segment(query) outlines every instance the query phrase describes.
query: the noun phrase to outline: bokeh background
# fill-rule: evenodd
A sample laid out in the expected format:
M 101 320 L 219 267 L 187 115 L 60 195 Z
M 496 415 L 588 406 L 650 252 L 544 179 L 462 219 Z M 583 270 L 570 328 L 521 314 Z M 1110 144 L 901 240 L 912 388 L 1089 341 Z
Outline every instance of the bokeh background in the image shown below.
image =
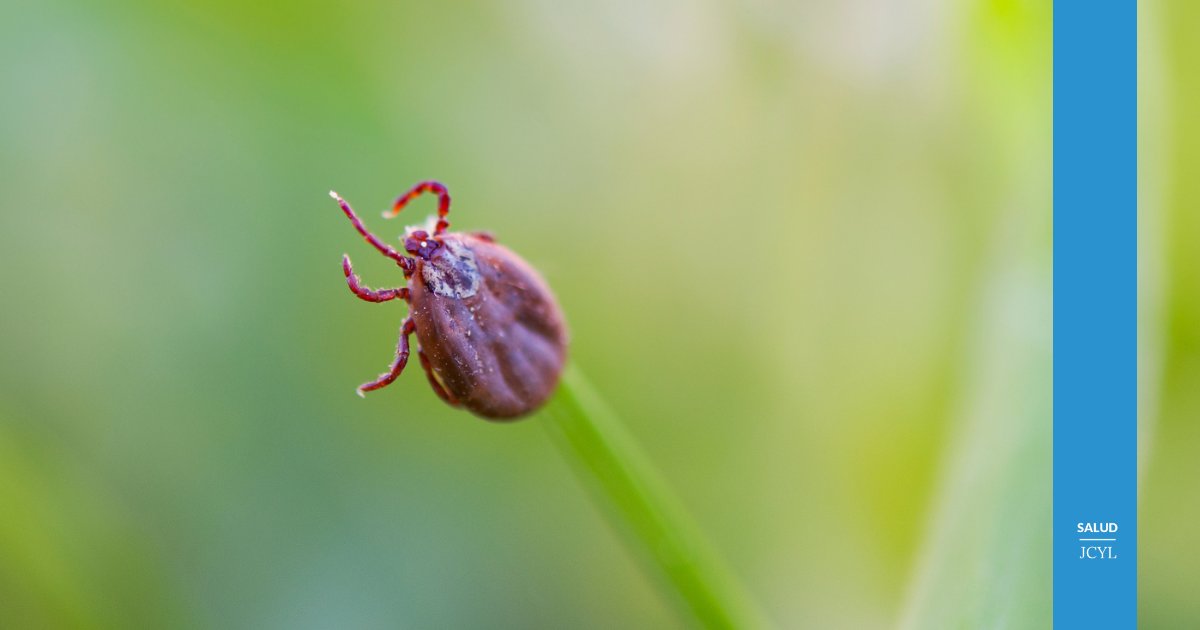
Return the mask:
M 1200 379 L 1200 251 L 1195 244 L 1200 236 L 1200 183 L 1194 174 L 1200 162 L 1200 78 L 1194 70 L 1200 62 L 1200 45 L 1188 27 L 1200 23 L 1200 6 L 1185 0 L 1161 0 L 1139 3 L 1139 379 L 1140 430 L 1139 597 L 1139 626 L 1146 628 L 1180 628 L 1200 626 L 1200 598 L 1196 598 L 1200 575 L 1200 552 L 1194 543 L 1196 522 L 1200 520 Z
M 0 225 L 0 626 L 8 628 L 673 627 L 689 625 L 585 492 L 537 418 L 493 426 L 440 404 L 418 371 L 362 401 L 353 388 L 386 367 L 404 307 L 358 302 L 346 291 L 338 261 L 348 251 L 370 286 L 399 283 L 397 270 L 363 244 L 325 193 L 336 187 L 389 239 L 404 223 L 379 220 L 377 212 L 415 181 L 436 177 L 451 186 L 455 227 L 490 230 L 542 270 L 569 314 L 574 359 L 622 418 L 767 615 L 782 627 L 1047 627 L 1050 617 L 1051 18 L 1049 4 L 1031 0 L 786 2 L 759 1 L 324 3 L 7 0 L 0 9 L 0 181 L 7 200 Z M 1165 383 L 1144 501 L 1143 617 L 1163 625 L 1200 618 L 1177 577 L 1197 565 L 1165 540 L 1182 491 L 1195 496 L 1195 323 L 1196 292 L 1165 299 L 1157 358 Z M 1157 68 L 1179 79 L 1188 42 L 1184 2 L 1169 3 Z M 1176 230 L 1161 269 L 1164 289 L 1195 288 L 1189 241 Z M 1196 183 L 1180 177 L 1162 194 L 1161 219 L 1185 223 Z M 1168 97 L 1163 129 L 1197 130 Z M 408 210 L 411 223 L 433 208 L 427 201 Z M 1189 154 L 1177 147 L 1162 157 L 1170 165 Z

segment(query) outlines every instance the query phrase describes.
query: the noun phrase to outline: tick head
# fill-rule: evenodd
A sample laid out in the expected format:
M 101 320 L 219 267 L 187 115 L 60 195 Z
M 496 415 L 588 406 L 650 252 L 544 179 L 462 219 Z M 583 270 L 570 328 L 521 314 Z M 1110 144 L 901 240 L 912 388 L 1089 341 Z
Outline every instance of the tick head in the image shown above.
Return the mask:
M 424 229 L 414 229 L 408 231 L 404 240 L 404 246 L 406 251 L 413 256 L 417 256 L 425 260 L 430 260 L 433 256 L 442 246 L 440 239 L 431 235 Z

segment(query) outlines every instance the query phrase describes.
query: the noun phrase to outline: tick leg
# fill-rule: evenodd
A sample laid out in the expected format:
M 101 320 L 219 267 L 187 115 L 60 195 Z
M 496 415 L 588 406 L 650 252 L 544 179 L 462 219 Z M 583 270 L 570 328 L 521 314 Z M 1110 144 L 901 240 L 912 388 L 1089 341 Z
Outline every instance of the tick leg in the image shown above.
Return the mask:
M 356 296 L 365 301 L 376 303 L 384 302 L 396 299 L 409 300 L 409 291 L 407 287 L 373 290 L 362 285 L 359 277 L 353 273 L 351 262 L 347 254 L 343 256 L 343 268 L 349 288 Z
M 426 355 L 420 347 L 418 347 L 418 354 L 420 363 L 426 374 L 432 388 L 439 397 L 448 404 L 454 407 L 459 407 L 458 401 L 448 393 L 434 375 L 431 364 Z
M 409 357 L 409 336 L 415 331 L 415 324 L 410 316 L 404 320 L 401 326 L 395 358 L 386 373 L 380 375 L 377 379 L 359 386 L 356 390 L 360 397 L 364 397 L 365 392 L 382 388 L 392 383 L 403 371 Z
M 384 218 L 394 218 L 412 199 L 423 193 L 432 193 L 437 195 L 439 199 L 438 208 L 438 221 L 433 234 L 438 236 L 445 232 L 449 225 L 447 218 L 450 206 L 450 198 L 447 188 L 438 181 L 422 181 L 397 199 L 390 210 L 384 212 Z
M 355 228 L 366 240 L 370 244 L 383 254 L 397 262 L 404 271 L 405 277 L 409 277 L 415 269 L 416 264 L 414 260 L 398 252 L 367 230 L 361 220 L 352 209 L 348 203 L 334 191 L 330 191 L 330 196 L 335 199 L 345 214 L 350 220 Z

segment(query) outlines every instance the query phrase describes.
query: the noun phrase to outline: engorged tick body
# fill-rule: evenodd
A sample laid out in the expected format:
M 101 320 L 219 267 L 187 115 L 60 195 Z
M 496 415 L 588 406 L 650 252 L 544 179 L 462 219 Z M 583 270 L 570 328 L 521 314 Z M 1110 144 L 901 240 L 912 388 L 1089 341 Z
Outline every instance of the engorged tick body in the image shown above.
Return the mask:
M 394 216 L 414 197 L 427 191 L 439 195 L 438 220 L 431 233 L 423 229 L 409 228 L 404 239 L 405 251 L 412 256 L 404 256 L 367 231 L 348 203 L 334 192 L 330 192 L 361 235 L 380 252 L 397 262 L 403 271 L 408 286 L 374 291 L 361 285 L 346 255 L 342 264 L 349 288 L 357 296 L 371 303 L 401 299 L 409 302 L 409 315 L 402 324 L 395 358 L 388 372 L 358 388 L 359 394 L 389 385 L 404 370 L 409 354 L 409 334 L 417 333 L 419 359 L 435 392 L 451 406 L 461 406 L 482 417 L 495 420 L 515 419 L 539 408 L 554 391 L 565 361 L 567 336 L 562 314 L 549 288 L 533 268 L 512 252 L 484 234 L 447 233 L 450 198 L 443 184 L 430 181 L 420 183 L 399 198 L 385 216 Z

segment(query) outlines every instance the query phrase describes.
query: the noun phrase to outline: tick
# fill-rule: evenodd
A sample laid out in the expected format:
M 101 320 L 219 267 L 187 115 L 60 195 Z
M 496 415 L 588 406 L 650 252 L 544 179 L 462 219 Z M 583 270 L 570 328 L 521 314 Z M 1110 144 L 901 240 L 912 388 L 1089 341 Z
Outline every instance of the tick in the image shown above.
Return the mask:
M 485 233 L 447 232 L 451 198 L 444 184 L 425 180 L 400 196 L 383 216 L 392 219 L 414 198 L 426 192 L 438 197 L 437 215 L 423 227 L 407 227 L 402 242 L 406 256 L 371 233 L 346 201 L 335 192 L 329 192 L 356 229 L 371 246 L 400 266 L 406 283 L 403 287 L 373 290 L 361 284 L 348 255 L 343 256 L 342 267 L 350 292 L 366 302 L 379 303 L 401 300 L 408 304 L 408 314 L 401 324 L 395 356 L 387 372 L 357 388 L 358 395 L 388 386 L 403 372 L 410 354 L 409 336 L 416 333 L 418 358 L 435 393 L 451 406 L 462 407 L 487 420 L 514 420 L 539 408 L 555 390 L 566 359 L 567 335 L 563 315 L 547 284 L 529 264 Z

